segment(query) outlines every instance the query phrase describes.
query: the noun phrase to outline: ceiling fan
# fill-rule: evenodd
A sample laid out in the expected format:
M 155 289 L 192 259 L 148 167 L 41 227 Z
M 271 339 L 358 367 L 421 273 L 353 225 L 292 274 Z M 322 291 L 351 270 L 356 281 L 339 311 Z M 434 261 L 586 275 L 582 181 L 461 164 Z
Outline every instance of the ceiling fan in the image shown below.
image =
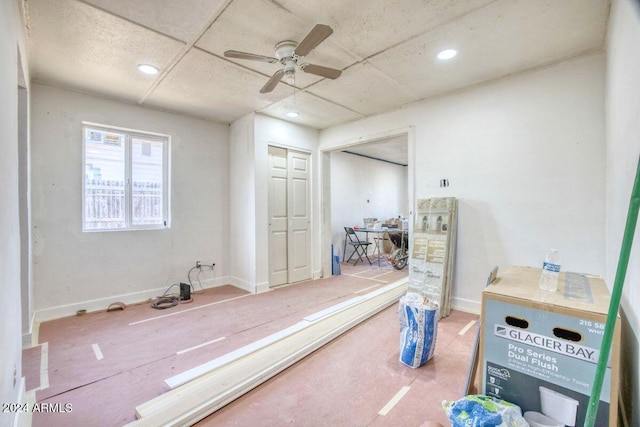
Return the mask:
M 275 72 L 265 85 L 261 88 L 260 93 L 266 93 L 271 92 L 282 79 L 283 77 L 292 78 L 298 69 L 311 74 L 332 79 L 335 79 L 341 75 L 341 70 L 313 64 L 305 63 L 303 60 L 306 55 L 334 32 L 328 25 L 320 24 L 316 24 L 314 27 L 299 44 L 297 42 L 289 40 L 282 41 L 275 46 L 275 57 L 266 56 L 232 50 L 228 50 L 224 52 L 224 57 L 252 60 L 271 63 L 279 63 L 283 65 L 283 68 Z

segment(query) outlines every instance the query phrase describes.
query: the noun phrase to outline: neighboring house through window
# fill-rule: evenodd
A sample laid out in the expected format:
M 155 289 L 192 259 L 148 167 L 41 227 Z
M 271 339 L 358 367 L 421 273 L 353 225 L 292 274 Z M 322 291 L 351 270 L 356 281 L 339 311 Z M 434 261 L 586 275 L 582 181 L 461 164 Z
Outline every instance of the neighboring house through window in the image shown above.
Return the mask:
M 83 123 L 83 231 L 96 231 L 168 228 L 169 196 L 169 151 L 170 137 L 166 135 L 137 131 L 87 123 Z

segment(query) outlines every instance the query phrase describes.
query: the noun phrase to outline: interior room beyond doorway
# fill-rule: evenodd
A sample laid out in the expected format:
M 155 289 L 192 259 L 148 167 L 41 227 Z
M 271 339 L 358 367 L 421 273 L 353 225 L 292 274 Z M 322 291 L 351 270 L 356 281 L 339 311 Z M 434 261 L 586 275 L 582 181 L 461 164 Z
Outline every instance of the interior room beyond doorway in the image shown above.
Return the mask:
M 335 254 L 343 261 L 349 258 L 353 249 L 350 244 L 345 244 L 345 227 L 363 228 L 367 225 L 380 228 L 398 217 L 408 218 L 411 205 L 410 186 L 409 134 L 407 130 L 383 136 L 372 136 L 369 140 L 345 146 L 330 152 L 330 193 L 331 241 Z M 366 251 L 372 258 L 383 256 L 390 250 L 390 245 L 383 233 L 358 233 L 361 239 L 368 239 L 371 243 Z

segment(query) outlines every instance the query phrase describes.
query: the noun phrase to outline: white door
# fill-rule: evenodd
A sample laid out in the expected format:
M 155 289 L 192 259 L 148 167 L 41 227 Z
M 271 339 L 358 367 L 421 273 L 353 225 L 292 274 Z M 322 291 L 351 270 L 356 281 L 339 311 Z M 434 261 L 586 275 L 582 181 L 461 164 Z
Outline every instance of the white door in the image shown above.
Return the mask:
M 288 207 L 289 227 L 288 240 L 289 254 L 288 258 L 289 272 L 289 283 L 294 283 L 311 278 L 311 256 L 310 251 L 311 247 L 310 212 L 310 184 L 309 180 L 310 154 L 288 151 Z
M 288 282 L 287 241 L 288 221 L 287 196 L 287 150 L 269 146 L 269 178 L 268 193 L 269 237 L 269 280 L 270 286 L 277 286 Z
M 310 155 L 270 146 L 269 151 L 269 209 L 269 280 L 272 287 L 287 283 L 292 283 L 311 278 L 310 250 L 311 246 L 310 219 L 310 188 L 309 177 Z

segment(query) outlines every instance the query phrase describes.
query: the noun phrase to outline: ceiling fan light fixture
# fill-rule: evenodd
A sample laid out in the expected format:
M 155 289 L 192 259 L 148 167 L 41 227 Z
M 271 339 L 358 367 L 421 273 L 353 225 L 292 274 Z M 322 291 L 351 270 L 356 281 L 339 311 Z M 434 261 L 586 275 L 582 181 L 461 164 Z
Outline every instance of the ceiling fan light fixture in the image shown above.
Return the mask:
M 295 70 L 290 70 L 292 71 L 286 70 L 284 80 L 290 85 L 294 85 L 295 83 Z
M 268 93 L 274 90 L 278 83 L 282 81 L 294 87 L 294 95 L 295 93 L 295 73 L 299 70 L 303 72 L 324 78 L 335 79 L 341 75 L 342 70 L 314 64 L 303 63 L 303 58 L 334 32 L 328 25 L 320 24 L 316 24 L 300 43 L 290 40 L 286 40 L 279 43 L 275 46 L 275 57 L 261 55 L 233 50 L 228 50 L 224 52 L 224 56 L 228 58 L 251 60 L 271 63 L 273 64 L 280 63 L 283 67 L 275 72 L 267 82 L 260 90 L 260 93 Z
M 153 65 L 147 64 L 142 63 L 137 66 L 138 70 L 145 74 L 151 75 L 155 75 L 159 73 L 159 68 Z
M 457 55 L 457 50 L 453 49 L 447 49 L 438 53 L 437 58 L 441 60 L 446 60 L 451 59 Z

